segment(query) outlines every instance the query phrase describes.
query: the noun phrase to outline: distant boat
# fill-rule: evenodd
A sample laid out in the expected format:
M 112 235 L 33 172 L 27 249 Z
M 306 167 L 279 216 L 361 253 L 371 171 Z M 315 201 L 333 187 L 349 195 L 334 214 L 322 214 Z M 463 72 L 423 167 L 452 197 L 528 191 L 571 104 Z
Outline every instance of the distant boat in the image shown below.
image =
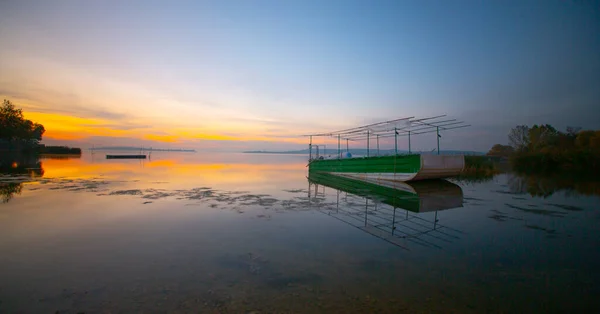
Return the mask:
M 148 157 L 145 155 L 106 155 L 106 159 L 145 159 Z

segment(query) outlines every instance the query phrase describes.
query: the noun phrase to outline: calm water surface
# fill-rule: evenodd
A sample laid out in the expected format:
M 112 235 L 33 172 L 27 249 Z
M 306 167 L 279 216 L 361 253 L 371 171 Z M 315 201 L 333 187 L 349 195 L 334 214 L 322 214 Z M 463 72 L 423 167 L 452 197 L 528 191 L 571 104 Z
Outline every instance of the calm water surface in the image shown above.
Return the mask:
M 503 175 L 484 183 L 441 182 L 407 186 L 413 196 L 396 198 L 380 192 L 307 177 L 306 156 L 230 154 L 152 153 L 151 160 L 105 160 L 103 152 L 77 159 L 20 159 L 2 167 L 0 190 L 0 313 L 114 313 L 161 312 L 176 313 L 367 312 L 388 313 L 409 312 L 472 313 L 491 312 L 600 312 L 600 274 L 600 190 L 596 182 L 565 183 Z

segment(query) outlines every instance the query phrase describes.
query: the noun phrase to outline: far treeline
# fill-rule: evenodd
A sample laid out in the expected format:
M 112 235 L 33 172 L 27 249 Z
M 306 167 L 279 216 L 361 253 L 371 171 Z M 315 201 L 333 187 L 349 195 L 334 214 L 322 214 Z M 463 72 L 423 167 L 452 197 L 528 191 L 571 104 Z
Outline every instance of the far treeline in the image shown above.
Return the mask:
M 524 125 L 517 126 L 511 130 L 508 137 L 510 145 L 495 144 L 487 154 L 489 156 L 508 158 L 511 162 L 513 169 L 519 172 L 528 173 L 544 173 L 571 172 L 575 174 L 600 174 L 600 130 L 581 130 L 581 128 L 568 127 L 565 132 L 560 131 L 548 124 L 536 125 L 531 127 Z
M 46 146 L 38 143 L 42 140 L 45 129 L 43 125 L 24 118 L 22 109 L 16 107 L 8 100 L 4 100 L 0 110 L 0 151 L 4 151 L 49 154 L 81 154 L 81 149 L 77 148 L 72 148 L 60 146 Z

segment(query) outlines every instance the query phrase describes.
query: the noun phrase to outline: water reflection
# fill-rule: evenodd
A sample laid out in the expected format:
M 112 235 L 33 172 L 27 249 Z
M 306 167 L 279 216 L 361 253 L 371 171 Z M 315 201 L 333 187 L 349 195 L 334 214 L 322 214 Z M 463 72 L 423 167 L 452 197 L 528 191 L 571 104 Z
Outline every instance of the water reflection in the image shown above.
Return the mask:
M 148 312 L 245 313 L 253 311 L 313 313 L 486 312 L 585 312 L 598 290 L 598 197 L 566 198 L 560 194 L 543 199 L 511 194 L 507 175 L 501 175 L 489 182 L 460 186 L 444 181 L 422 182 L 381 187 L 334 180 L 329 176 L 310 176 L 307 190 L 305 157 L 228 154 L 163 154 L 145 162 L 92 160 L 88 154 L 79 159 L 43 159 L 43 177 L 22 185 L 22 196 L 16 196 L 21 185 L 12 180 L 32 180 L 29 173 L 3 176 L 0 181 L 13 200 L 0 206 L 0 313 Z M 391 244 L 411 250 L 401 250 Z
M 292 190 L 297 188 L 297 178 L 304 178 L 304 159 L 293 156 L 283 159 L 278 156 L 260 156 L 236 154 L 203 154 L 155 153 L 150 160 L 107 160 L 103 158 L 96 158 L 90 154 L 85 154 L 78 158 L 54 158 L 55 156 L 42 156 L 43 164 L 37 156 L 3 156 L 0 160 L 0 185 L 4 192 L 6 202 L 18 194 L 36 191 L 34 195 L 47 190 L 57 190 L 77 192 L 91 192 L 98 196 L 117 195 L 119 191 L 135 191 L 135 195 L 154 200 L 171 198 L 176 199 L 188 196 L 180 194 L 204 188 L 225 193 L 231 192 L 252 194 L 247 191 L 255 190 L 266 196 L 281 196 L 286 194 L 285 189 Z M 32 182 L 32 186 L 27 188 L 20 187 L 23 182 Z
M 600 182 L 595 178 L 577 178 L 570 176 L 547 176 L 525 175 L 513 174 L 508 181 L 510 192 L 514 194 L 528 194 L 534 197 L 541 197 L 546 198 L 560 191 L 564 192 L 568 195 L 574 196 L 579 194 L 589 196 L 596 195 L 600 195 Z
M 7 154 L 0 157 L 0 198 L 3 203 L 7 203 L 16 195 L 20 194 L 22 191 L 22 186 L 23 182 L 28 181 L 32 178 L 42 177 L 44 174 L 44 169 L 38 156 L 33 155 Z
M 44 175 L 44 169 L 42 168 L 42 164 L 39 157 L 34 155 L 8 155 L 0 157 L 0 174 L 5 175 L 28 175 L 34 177 L 40 177 Z
M 0 197 L 2 201 L 2 203 L 6 203 L 11 200 L 14 195 L 16 194 L 20 194 L 22 190 L 22 183 L 0 183 Z
M 159 182 L 162 187 L 181 188 L 193 188 L 201 186 L 209 186 L 224 189 L 247 189 L 253 186 L 281 184 L 285 188 L 296 178 L 304 173 L 304 159 L 281 160 L 270 156 L 256 156 L 231 153 L 227 154 L 217 153 L 211 154 L 167 153 L 152 153 L 152 158 L 145 160 L 104 159 L 105 154 L 84 154 L 81 159 L 53 159 L 45 160 L 46 177 L 56 178 L 60 177 L 76 179 L 89 179 L 101 177 L 106 180 L 129 180 L 137 182 L 136 188 L 150 188 Z
M 384 185 L 378 185 L 323 173 L 309 175 L 309 187 L 308 196 L 311 202 L 322 203 L 327 197 L 326 187 L 335 189 L 335 207 L 320 207 L 321 211 L 326 214 L 395 245 L 404 248 L 411 243 L 431 247 L 440 248 L 445 243 L 451 242 L 459 238 L 462 232 L 439 223 L 438 211 L 459 207 L 463 206 L 463 194 L 460 186 L 444 180 L 424 181 L 412 183 L 389 182 Z

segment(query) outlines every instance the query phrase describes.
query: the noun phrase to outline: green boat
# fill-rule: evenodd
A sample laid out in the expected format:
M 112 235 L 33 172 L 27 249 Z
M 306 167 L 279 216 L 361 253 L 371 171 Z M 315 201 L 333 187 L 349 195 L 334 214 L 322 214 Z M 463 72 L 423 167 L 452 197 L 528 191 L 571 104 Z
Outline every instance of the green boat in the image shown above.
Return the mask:
M 463 155 L 420 155 L 412 154 L 410 155 L 398 155 L 355 158 L 323 159 L 315 159 L 309 162 L 309 173 L 325 173 L 347 178 L 356 179 L 378 184 L 385 184 L 390 181 L 412 181 L 428 179 L 438 179 L 456 176 L 463 170 L 465 163 Z

